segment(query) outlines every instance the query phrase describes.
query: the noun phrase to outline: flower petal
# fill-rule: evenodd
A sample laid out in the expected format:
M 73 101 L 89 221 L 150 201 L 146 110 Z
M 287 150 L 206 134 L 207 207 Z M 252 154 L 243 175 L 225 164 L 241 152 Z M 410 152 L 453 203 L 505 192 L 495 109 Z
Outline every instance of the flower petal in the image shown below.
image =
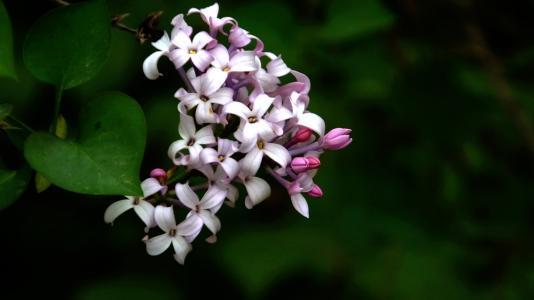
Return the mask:
M 187 51 L 192 47 L 192 43 L 190 37 L 183 31 L 178 31 L 171 41 L 174 45 L 181 49 L 185 51 Z
M 223 87 L 214 93 L 210 95 L 209 100 L 209 102 L 221 105 L 224 105 L 233 101 L 233 99 L 234 91 L 230 88 Z
M 224 68 L 228 65 L 229 61 L 229 56 L 228 51 L 224 45 L 220 44 L 219 43 L 216 47 L 210 50 L 211 55 L 215 58 L 212 62 L 212 65 L 217 68 L 222 70 Z
M 194 120 L 191 116 L 183 114 L 181 114 L 180 117 L 180 121 L 178 130 L 180 135 L 183 139 L 187 141 L 195 136 L 196 129 Z
M 215 234 L 220 230 L 221 226 L 221 224 L 219 218 L 209 210 L 203 210 L 199 211 L 198 215 L 202 220 L 204 224 L 213 234 Z
M 199 70 L 203 72 L 210 64 L 213 60 L 213 57 L 205 50 L 198 50 L 197 53 L 191 56 L 191 59 L 193 63 Z
M 155 221 L 156 223 L 163 231 L 168 232 L 176 228 L 176 221 L 173 208 L 172 206 L 168 207 L 162 206 L 160 205 L 155 208 L 154 215 Z
M 239 148 L 238 147 L 238 143 L 232 140 L 219 138 L 218 141 L 218 152 L 222 155 L 226 156 L 230 156 L 237 152 Z
M 229 65 L 232 72 L 246 72 L 255 71 L 259 68 L 256 62 L 256 54 L 252 51 L 243 51 L 235 54 L 230 60 Z
M 291 71 L 284 62 L 281 57 L 279 57 L 275 59 L 270 61 L 266 66 L 268 73 L 273 75 L 277 77 L 281 77 L 288 74 Z
M 184 236 L 188 236 L 193 235 L 201 230 L 203 223 L 202 219 L 200 218 L 195 214 L 191 214 L 176 227 L 176 231 L 178 235 Z
M 239 171 L 239 165 L 235 159 L 228 157 L 226 157 L 220 164 L 223 169 L 228 176 L 228 177 L 232 179 L 236 176 Z
M 211 126 L 209 125 L 202 128 L 197 132 L 196 133 L 194 137 L 197 144 L 205 145 L 208 144 L 212 144 L 216 143 L 216 139 L 213 135 L 213 131 Z
M 202 198 L 199 205 L 201 209 L 210 209 L 214 207 L 219 205 L 225 198 L 227 193 L 225 189 L 220 189 L 218 185 L 213 185 L 208 188 L 208 189 Z
M 192 41 L 192 47 L 198 51 L 199 50 L 203 48 L 214 39 L 207 33 L 208 32 L 202 31 L 195 35 Z
M 188 183 L 184 184 L 177 183 L 175 189 L 176 193 L 179 200 L 187 207 L 191 209 L 196 209 L 196 207 L 199 203 L 200 202 L 198 197 L 190 187 Z
M 256 116 L 258 117 L 262 117 L 266 112 L 272 104 L 274 99 L 270 97 L 265 94 L 259 94 L 254 101 L 253 106 L 252 112 L 253 112 L 258 115 Z
M 223 110 L 223 114 L 232 114 L 237 116 L 241 118 L 242 119 L 246 120 L 251 112 L 249 108 L 247 106 L 240 102 L 234 102 L 236 101 L 228 103 L 224 106 Z
M 218 162 L 218 153 L 215 149 L 211 148 L 206 148 L 202 150 L 200 154 L 200 158 L 202 163 L 207 164 L 215 162 Z
M 178 153 L 182 150 L 187 148 L 187 141 L 185 140 L 177 140 L 170 145 L 168 151 L 168 155 L 171 160 L 173 160 L 174 164 L 178 165 L 179 160 Z
M 117 201 L 111 204 L 106 210 L 104 214 L 104 221 L 107 223 L 113 223 L 114 220 L 120 215 L 129 209 L 133 208 L 133 198 L 129 199 L 125 199 Z
M 166 52 L 162 51 L 156 51 L 146 58 L 143 63 L 143 71 L 145 75 L 148 79 L 153 80 L 157 79 L 158 77 L 162 75 L 159 71 L 157 65 L 160 58 L 166 54 Z
M 158 192 L 163 189 L 163 187 L 156 178 L 148 178 L 141 182 L 141 187 L 145 198 L 150 196 Z
M 170 236 L 166 233 L 165 233 L 152 238 L 151 238 L 146 241 L 146 245 L 147 251 L 149 255 L 154 256 L 158 255 L 162 253 L 167 249 L 168 249 L 171 244 L 172 240 Z
M 144 200 L 139 200 L 139 204 L 138 205 L 134 205 L 134 210 L 138 216 L 146 225 L 149 228 L 156 226 L 155 219 L 155 210 L 154 206 L 150 203 Z
M 172 50 L 169 55 L 170 60 L 172 61 L 177 69 L 182 67 L 189 61 L 190 57 L 190 56 L 186 50 L 179 48 Z
M 306 200 L 302 195 L 301 193 L 299 193 L 291 195 L 291 201 L 295 209 L 302 215 L 307 218 L 309 218 L 309 210 L 308 205 Z
M 157 41 L 152 43 L 153 46 L 157 49 L 161 51 L 168 51 L 170 46 L 171 46 L 171 42 L 168 34 L 166 33 L 168 32 L 164 32 L 163 36 L 158 40 Z
M 195 116 L 196 122 L 199 124 L 212 123 L 217 123 L 218 119 L 218 115 L 214 112 L 211 103 L 209 103 L 201 101 L 202 102 L 198 102 L 197 108 L 195 112 Z
M 247 176 L 254 176 L 257 172 L 261 164 L 263 156 L 263 151 L 257 148 L 259 147 L 254 147 L 248 152 L 244 158 L 240 160 L 239 164 L 241 169 L 246 175 Z
M 268 183 L 264 179 L 257 177 L 251 177 L 244 180 L 244 184 L 247 191 L 248 195 L 245 200 L 245 206 L 249 209 L 266 199 L 271 193 L 271 189 Z
M 308 128 L 312 130 L 318 134 L 319 136 L 323 136 L 325 131 L 325 123 L 323 119 L 317 115 L 313 113 L 308 113 L 303 114 L 299 116 L 297 124 Z
M 266 143 L 263 150 L 265 154 L 277 163 L 284 169 L 291 160 L 291 156 L 288 151 L 284 146 L 278 144 L 272 143 Z
M 172 244 L 175 252 L 174 257 L 177 262 L 183 265 L 185 263 L 185 259 L 187 255 L 192 249 L 192 247 L 183 237 L 179 236 L 175 236 L 172 240 Z
M 224 83 L 227 77 L 227 74 L 219 69 L 215 68 L 209 68 L 205 74 L 201 76 L 203 78 L 202 83 L 202 92 L 211 99 L 211 95 L 220 89 Z

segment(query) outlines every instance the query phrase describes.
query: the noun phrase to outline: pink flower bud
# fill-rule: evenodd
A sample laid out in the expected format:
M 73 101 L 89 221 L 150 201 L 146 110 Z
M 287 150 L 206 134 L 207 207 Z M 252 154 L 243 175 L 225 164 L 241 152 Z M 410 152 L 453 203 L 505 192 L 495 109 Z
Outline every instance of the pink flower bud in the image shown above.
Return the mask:
M 321 145 L 323 149 L 330 150 L 339 150 L 344 148 L 349 145 L 353 141 L 349 134 L 351 133 L 351 129 L 339 128 L 335 128 L 328 132 L 321 140 Z
M 306 157 L 306 158 L 308 161 L 308 169 L 316 169 L 320 167 L 321 163 L 318 157 L 310 156 Z
M 301 127 L 296 133 L 294 137 L 293 138 L 294 143 L 296 143 L 305 142 L 309 140 L 312 135 L 313 131 L 306 127 Z
M 304 157 L 295 157 L 291 162 L 291 168 L 297 173 L 301 173 L 306 171 L 307 169 L 308 171 L 309 164 L 308 160 Z
M 323 193 L 321 189 L 318 185 L 314 184 L 312 188 L 308 193 L 309 196 L 318 198 L 323 196 Z
M 167 178 L 167 174 L 166 171 L 160 168 L 155 168 L 157 169 L 153 169 L 150 173 L 150 176 L 157 179 L 161 179 L 165 180 Z

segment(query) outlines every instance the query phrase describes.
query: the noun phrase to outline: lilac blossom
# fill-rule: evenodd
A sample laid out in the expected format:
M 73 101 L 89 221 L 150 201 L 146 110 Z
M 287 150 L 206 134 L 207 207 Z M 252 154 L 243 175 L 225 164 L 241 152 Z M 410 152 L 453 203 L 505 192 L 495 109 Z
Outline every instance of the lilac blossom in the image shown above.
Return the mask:
M 323 197 L 323 190 L 313 181 L 321 166 L 320 156 L 326 151 L 343 149 L 352 142 L 350 129 L 336 128 L 325 134 L 325 122 L 320 116 L 310 111 L 310 79 L 304 74 L 290 68 L 280 55 L 265 51 L 263 41 L 242 27 L 231 17 L 219 17 L 219 5 L 216 3 L 206 8 L 188 10 L 188 15 L 198 15 L 208 27 L 207 31 L 194 31 L 182 13 L 173 18 L 171 36 L 165 33 L 158 41 L 152 44 L 156 49 L 143 63 L 143 71 L 148 79 L 157 79 L 160 75 L 157 64 L 161 57 L 167 56 L 175 66 L 183 84 L 174 95 L 179 101 L 176 113 L 180 138 L 169 145 L 168 154 L 173 166 L 166 169 L 158 168 L 151 170 L 149 178 L 142 182 L 143 196 L 129 196 L 110 205 L 105 213 L 104 219 L 109 224 L 127 210 L 132 208 L 146 226 L 148 234 L 144 239 L 149 255 L 159 255 L 172 245 L 175 252 L 174 257 L 181 265 L 192 248 L 191 243 L 207 228 L 207 242 L 215 243 L 222 224 L 217 214 L 225 203 L 231 207 L 241 204 L 250 209 L 269 199 L 273 189 L 284 189 L 296 212 L 309 219 L 311 203 L 305 197 Z M 182 212 L 183 221 L 176 224 L 174 210 Z M 164 234 L 154 234 L 156 225 Z M 246 192 L 239 196 L 239 186 Z

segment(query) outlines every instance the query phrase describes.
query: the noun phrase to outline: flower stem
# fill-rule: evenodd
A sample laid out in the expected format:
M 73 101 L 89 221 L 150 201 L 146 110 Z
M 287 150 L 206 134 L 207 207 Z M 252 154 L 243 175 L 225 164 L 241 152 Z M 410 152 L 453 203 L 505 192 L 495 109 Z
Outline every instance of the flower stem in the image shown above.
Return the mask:
M 10 116 L 6 117 L 12 120 L 17 123 L 26 130 L 30 132 L 31 133 L 35 132 L 34 131 L 31 127 L 26 124 L 25 123 L 14 116 L 12 115 L 8 115 Z
M 290 150 L 289 151 L 290 155 L 293 157 L 297 155 L 305 153 L 311 151 L 317 150 L 321 148 L 318 142 L 314 142 L 314 143 L 301 147 Z
M 287 189 L 288 188 L 290 184 L 289 181 L 286 180 L 280 175 L 270 168 L 268 167 L 266 167 L 265 170 L 279 182 L 283 187 Z
M 185 71 L 182 67 L 181 67 L 177 69 L 180 76 L 182 80 L 186 86 L 186 88 L 188 91 L 189 92 L 195 92 L 193 87 Z

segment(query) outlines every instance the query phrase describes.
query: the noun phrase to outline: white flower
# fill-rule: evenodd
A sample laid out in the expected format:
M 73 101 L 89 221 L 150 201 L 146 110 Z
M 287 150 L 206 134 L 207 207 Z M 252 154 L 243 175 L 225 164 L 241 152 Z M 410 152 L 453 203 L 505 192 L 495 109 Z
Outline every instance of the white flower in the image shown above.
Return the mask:
M 107 208 L 104 214 L 104 221 L 107 223 L 113 223 L 116 218 L 128 210 L 133 208 L 135 212 L 148 228 L 155 227 L 154 216 L 154 206 L 144 199 L 166 188 L 160 184 L 155 178 L 148 178 L 141 183 L 141 187 L 143 191 L 143 197 L 126 196 L 126 199 L 116 201 Z
M 325 123 L 323 119 L 319 116 L 313 113 L 309 112 L 305 112 L 306 107 L 306 103 L 298 99 L 302 96 L 298 92 L 293 92 L 290 96 L 290 100 L 292 107 L 293 116 L 297 119 L 297 125 L 303 126 L 308 128 L 316 132 L 319 136 L 323 136 L 325 131 Z
M 154 256 L 161 254 L 172 244 L 175 251 L 174 259 L 181 264 L 184 264 L 187 254 L 191 251 L 192 247 L 183 236 L 188 236 L 194 234 L 198 227 L 203 225 L 196 219 L 187 218 L 177 226 L 176 223 L 173 208 L 171 207 L 158 206 L 155 210 L 155 220 L 160 229 L 162 229 L 165 233 L 146 240 L 146 247 L 149 255 Z
M 200 14 L 204 22 L 209 25 L 211 34 L 214 35 L 226 24 L 231 23 L 235 23 L 235 19 L 228 17 L 218 18 L 219 7 L 218 2 L 208 7 L 202 9 L 192 8 L 189 10 L 188 15 L 195 13 Z
M 202 145 L 212 144 L 216 142 L 212 129 L 209 125 L 204 127 L 197 131 L 196 130 L 195 122 L 191 116 L 180 114 L 179 134 L 183 138 L 174 142 L 170 145 L 168 152 L 169 157 L 171 158 L 176 165 L 191 165 L 197 163 L 202 149 Z M 187 156 L 180 152 L 186 150 L 190 153 Z
M 188 184 L 176 184 L 176 193 L 179 201 L 192 210 L 190 212 L 186 218 L 195 218 L 201 220 L 201 224 L 203 224 L 212 232 L 212 236 L 208 238 L 208 242 L 216 242 L 216 233 L 220 230 L 221 226 L 220 220 L 217 217 L 212 210 L 218 210 L 222 204 L 226 196 L 226 191 L 215 185 L 210 186 L 200 201 L 198 197 Z M 200 232 L 201 227 L 190 236 L 194 239 L 199 232 Z
M 217 167 L 215 173 L 210 165 L 203 165 L 197 169 L 205 175 L 208 181 L 209 186 L 216 185 L 220 189 L 226 191 L 226 199 L 228 199 L 227 205 L 234 207 L 239 195 L 237 188 L 231 184 L 231 179 L 226 173 L 221 166 Z M 216 207 L 211 210 L 215 213 L 220 209 Z
M 229 179 L 233 179 L 237 174 L 239 170 L 239 165 L 235 159 L 231 158 L 232 155 L 238 151 L 238 143 L 234 141 L 218 138 L 218 150 L 211 148 L 207 148 L 203 149 L 200 155 L 200 158 L 203 164 L 215 163 L 221 166 L 225 173 L 228 175 Z
M 186 106 L 188 110 L 196 107 L 195 116 L 196 122 L 200 124 L 207 123 L 219 123 L 218 116 L 214 111 L 213 104 L 224 105 L 233 101 L 233 90 L 225 87 L 221 87 L 224 82 L 221 77 L 213 76 L 212 68 L 205 74 L 191 79 L 191 83 L 195 91 L 190 93 L 182 88 L 176 92 L 175 97 L 181 101 L 180 106 Z M 179 110 L 185 114 L 184 110 L 179 107 Z
M 170 59 L 174 62 L 176 69 L 181 67 L 190 60 L 199 70 L 204 71 L 209 65 L 213 59 L 209 52 L 203 49 L 207 44 L 214 40 L 209 34 L 203 31 L 196 34 L 192 41 L 190 38 L 184 31 L 178 31 L 172 41 L 172 43 L 178 48 L 170 51 Z
M 223 110 L 223 114 L 233 114 L 241 118 L 240 126 L 238 130 L 235 134 L 236 138 L 241 142 L 245 144 L 245 148 L 249 148 L 253 144 L 257 142 L 258 135 L 263 138 L 272 136 L 274 132 L 272 125 L 267 121 L 263 119 L 263 117 L 273 102 L 274 99 L 264 94 L 261 94 L 256 97 L 252 105 L 252 109 L 251 109 L 242 103 L 234 101 L 224 106 Z
M 291 156 L 288 151 L 285 147 L 279 144 L 275 143 L 270 143 L 265 141 L 260 138 L 257 142 L 251 149 L 247 149 L 246 152 L 248 152 L 244 158 L 240 162 L 241 164 L 250 166 L 250 169 L 258 169 L 261 164 L 264 155 L 266 155 L 278 164 L 283 169 L 285 169 L 287 165 L 291 160 Z

